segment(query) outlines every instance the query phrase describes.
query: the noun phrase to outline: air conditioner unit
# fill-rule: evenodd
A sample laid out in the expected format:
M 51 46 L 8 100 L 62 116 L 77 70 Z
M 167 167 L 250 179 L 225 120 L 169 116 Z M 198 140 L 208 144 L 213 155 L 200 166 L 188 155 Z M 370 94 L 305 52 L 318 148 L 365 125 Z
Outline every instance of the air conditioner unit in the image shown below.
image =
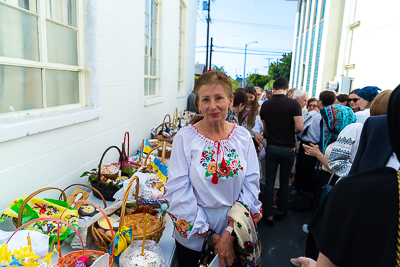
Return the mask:
M 339 87 L 338 92 L 341 93 L 349 94 L 351 89 L 351 77 L 347 76 L 336 76 L 338 77 L 334 77 L 334 81 L 337 81 L 339 85 Z
M 338 77 L 334 77 L 334 81 L 331 81 L 327 82 L 326 89 L 329 90 L 335 91 L 337 93 L 344 93 L 349 94 L 351 87 L 351 77 L 347 76 L 336 76 Z

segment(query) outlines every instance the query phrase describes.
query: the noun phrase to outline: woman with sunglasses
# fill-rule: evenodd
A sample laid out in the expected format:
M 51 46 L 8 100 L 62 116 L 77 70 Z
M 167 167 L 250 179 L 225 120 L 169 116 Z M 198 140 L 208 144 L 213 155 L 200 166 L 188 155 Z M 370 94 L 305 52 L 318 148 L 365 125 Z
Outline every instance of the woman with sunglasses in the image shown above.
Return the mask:
M 359 102 L 359 97 L 357 96 L 357 92 L 361 89 L 356 89 L 352 91 L 351 91 L 347 100 L 348 106 L 352 109 L 354 113 L 360 111 Z

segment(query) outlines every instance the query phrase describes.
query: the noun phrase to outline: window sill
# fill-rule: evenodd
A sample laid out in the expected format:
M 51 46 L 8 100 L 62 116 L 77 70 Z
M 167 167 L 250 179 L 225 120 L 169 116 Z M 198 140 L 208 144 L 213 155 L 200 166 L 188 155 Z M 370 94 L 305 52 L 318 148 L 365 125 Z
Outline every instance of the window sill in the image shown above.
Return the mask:
M 177 96 L 177 100 L 178 99 L 186 97 L 186 94 L 181 92 L 178 92 Z
M 51 130 L 68 126 L 100 118 L 103 114 L 102 109 L 85 107 L 77 109 L 60 111 L 37 115 L 29 115 L 16 118 L 0 119 L 0 132 L 2 133 L 0 136 L 0 143 L 3 142 L 19 138 L 26 136 L 44 132 Z
M 157 96 L 146 98 L 145 97 L 144 104 L 145 107 L 161 103 L 165 100 L 162 98 L 163 97 L 159 95 Z

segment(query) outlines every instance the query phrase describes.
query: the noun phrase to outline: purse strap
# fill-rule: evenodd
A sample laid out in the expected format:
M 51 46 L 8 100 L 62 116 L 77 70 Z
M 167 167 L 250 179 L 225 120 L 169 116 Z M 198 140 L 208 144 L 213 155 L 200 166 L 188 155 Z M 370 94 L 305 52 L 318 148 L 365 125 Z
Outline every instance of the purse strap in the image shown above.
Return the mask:
M 335 173 L 332 172 L 332 173 L 328 182 L 327 185 L 330 185 L 330 183 L 332 179 L 335 174 Z
M 200 255 L 199 261 L 198 263 L 198 267 L 202 266 L 204 260 L 206 259 L 208 265 L 211 261 L 211 256 L 213 256 L 212 238 L 215 232 L 214 230 L 210 229 L 207 232 L 203 242 L 202 249 Z

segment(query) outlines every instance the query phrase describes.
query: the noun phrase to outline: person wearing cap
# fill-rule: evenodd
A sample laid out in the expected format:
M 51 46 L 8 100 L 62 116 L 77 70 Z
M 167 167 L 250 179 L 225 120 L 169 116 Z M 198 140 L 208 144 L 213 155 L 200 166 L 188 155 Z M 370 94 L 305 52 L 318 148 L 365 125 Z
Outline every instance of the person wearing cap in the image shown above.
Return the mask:
M 372 103 L 372 102 L 379 93 L 380 90 L 381 92 L 381 89 L 375 86 L 368 86 L 363 88 L 357 92 L 357 96 L 360 97 L 359 104 L 361 111 L 355 113 L 357 120 L 358 123 L 364 123 L 366 119 L 370 117 L 370 109 L 369 109 Z

